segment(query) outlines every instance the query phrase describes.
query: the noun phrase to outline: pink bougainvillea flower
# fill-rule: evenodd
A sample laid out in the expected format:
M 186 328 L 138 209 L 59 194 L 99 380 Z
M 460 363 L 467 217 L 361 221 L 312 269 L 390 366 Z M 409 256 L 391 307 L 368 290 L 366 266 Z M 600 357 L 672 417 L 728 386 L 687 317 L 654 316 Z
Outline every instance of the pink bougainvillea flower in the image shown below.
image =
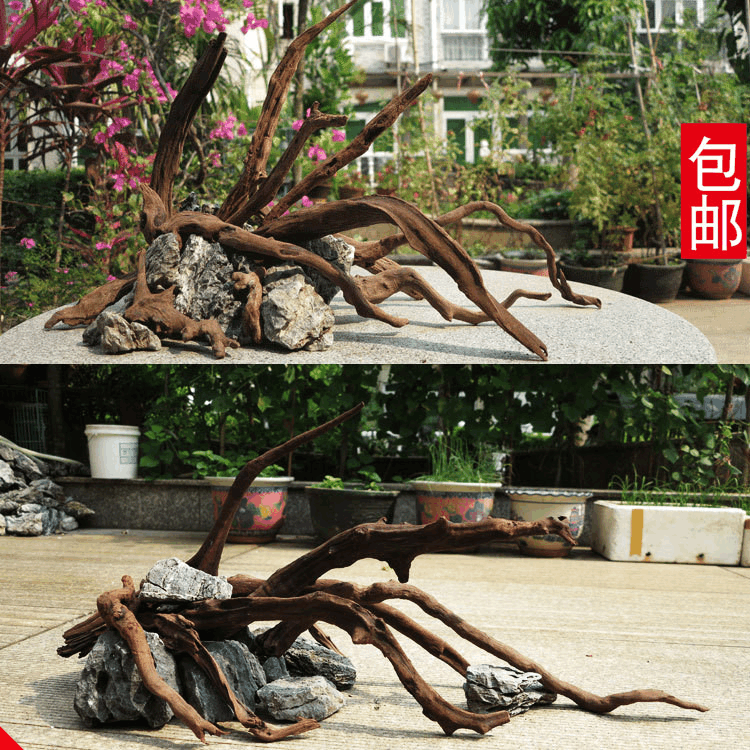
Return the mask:
M 136 31 L 138 29 L 138 25 L 131 15 L 126 13 L 123 17 L 123 28 L 130 30 Z
M 309 148 L 307 156 L 314 161 L 324 161 L 327 157 L 326 153 L 319 145 L 314 145 Z
M 298 131 L 302 128 L 303 120 L 299 119 L 300 120 L 295 120 L 292 125 L 292 129 L 296 131 Z
M 301 205 L 304 207 L 308 207 L 313 205 L 313 201 L 307 196 L 306 195 L 302 197 L 301 201 Z
M 60 12 L 60 7 L 54 7 L 57 3 L 53 0 L 40 0 L 35 3 L 31 12 L 27 12 L 25 18 L 17 17 L 20 25 L 11 28 L 10 40 L 8 37 L 8 24 L 4 22 L 0 26 L 0 45 L 9 44 L 9 52 L 12 54 L 25 48 L 43 31 L 56 23 Z M 3 8 L 2 18 L 5 22 L 5 14 Z
M 97 242 L 95 246 L 97 250 L 107 250 L 112 248 L 112 247 L 111 243 L 105 242 Z
M 118 278 L 111 274 L 107 276 L 106 281 L 109 282 L 116 281 L 117 279 Z
M 34 239 L 25 237 L 19 241 L 20 246 L 26 249 L 31 249 L 35 247 L 36 243 Z
M 8 271 L 5 275 L 5 280 L 6 282 L 10 282 L 14 280 L 18 275 L 18 271 Z
M 337 129 L 332 129 L 332 140 L 335 142 L 341 142 L 345 140 L 346 136 L 345 132 Z

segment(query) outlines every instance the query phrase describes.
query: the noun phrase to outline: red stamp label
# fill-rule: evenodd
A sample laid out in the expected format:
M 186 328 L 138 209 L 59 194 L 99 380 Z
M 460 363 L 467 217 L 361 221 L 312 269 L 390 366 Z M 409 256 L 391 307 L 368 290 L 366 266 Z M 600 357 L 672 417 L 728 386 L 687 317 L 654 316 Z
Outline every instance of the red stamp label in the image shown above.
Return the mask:
M 747 125 L 734 123 L 682 123 L 681 128 L 681 258 L 686 259 L 744 259 L 746 255 L 747 207 Z

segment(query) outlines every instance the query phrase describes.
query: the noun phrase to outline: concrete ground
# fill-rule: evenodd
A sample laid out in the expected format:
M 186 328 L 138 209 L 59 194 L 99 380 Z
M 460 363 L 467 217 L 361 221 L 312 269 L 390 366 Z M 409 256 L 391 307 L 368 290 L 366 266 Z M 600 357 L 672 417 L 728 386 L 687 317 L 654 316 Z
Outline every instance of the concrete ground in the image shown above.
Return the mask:
M 750 363 L 750 297 L 737 292 L 728 300 L 714 300 L 700 299 L 687 293 L 681 293 L 675 301 L 659 305 L 667 310 L 685 319 L 699 329 L 710 342 L 716 353 L 718 364 Z
M 563 697 L 550 707 L 534 709 L 483 737 L 462 729 L 449 739 L 429 720 L 398 682 L 388 662 L 371 646 L 353 646 L 342 632 L 325 628 L 358 668 L 358 680 L 344 707 L 315 731 L 287 741 L 287 746 L 317 750 L 360 750 L 460 748 L 506 748 L 698 750 L 750 747 L 747 697 L 750 683 L 750 568 L 608 562 L 585 549 L 576 549 L 568 559 L 526 559 L 507 546 L 465 554 L 430 554 L 415 560 L 410 581 L 435 596 L 465 619 L 537 661 L 562 678 L 599 694 L 652 686 L 709 706 L 709 713 L 686 711 L 658 703 L 626 706 L 605 717 L 584 713 Z M 73 710 L 73 692 L 82 663 L 56 655 L 63 631 L 92 612 L 97 594 L 118 587 L 122 573 L 139 580 L 155 560 L 174 555 L 186 559 L 197 547 L 203 535 L 193 533 L 89 530 L 60 536 L 34 538 L 2 537 L 0 549 L 0 726 L 25 750 L 197 749 L 199 743 L 186 728 L 174 721 L 156 732 L 137 727 L 86 728 Z M 220 572 L 229 575 L 240 571 L 264 577 L 310 548 L 300 540 L 284 540 L 265 546 L 229 545 Z M 445 698 L 463 706 L 462 678 L 416 649 L 406 648 L 418 669 Z M 382 562 L 366 560 L 330 576 L 365 583 L 392 577 Z M 498 662 L 439 626 L 435 627 L 474 664 Z M 212 747 L 244 745 L 248 740 L 238 724 L 230 724 L 236 731 L 224 738 L 207 738 Z M 427 619 L 410 605 L 402 605 L 422 624 Z

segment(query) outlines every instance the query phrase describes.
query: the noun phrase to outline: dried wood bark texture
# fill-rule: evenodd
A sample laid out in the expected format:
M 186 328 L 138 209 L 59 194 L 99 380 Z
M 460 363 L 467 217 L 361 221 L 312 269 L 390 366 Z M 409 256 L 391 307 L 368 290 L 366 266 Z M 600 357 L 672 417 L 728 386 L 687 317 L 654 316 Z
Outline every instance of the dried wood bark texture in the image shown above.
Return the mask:
M 476 523 L 455 524 L 443 519 L 424 526 L 376 524 L 364 524 L 343 532 L 263 580 L 239 575 L 228 579 L 234 588 L 231 599 L 211 599 L 185 604 L 180 611 L 164 615 L 136 593 L 131 577 L 123 576 L 123 588 L 100 595 L 96 614 L 64 633 L 65 644 L 57 650 L 61 656 L 86 655 L 105 628 L 117 629 L 130 648 L 144 683 L 151 692 L 167 701 L 176 715 L 205 743 L 205 734 L 220 735 L 226 731 L 205 719 L 157 674 L 144 631 L 158 632 L 168 649 L 192 656 L 232 707 L 236 717 L 258 740 L 272 741 L 313 729 L 318 723 L 306 719 L 279 729 L 268 726 L 237 700 L 221 670 L 200 639 L 229 637 L 256 620 L 279 620 L 278 624 L 263 635 L 265 649 L 280 656 L 302 632 L 309 629 L 318 640 L 327 641 L 316 625 L 324 621 L 343 629 L 356 644 L 372 644 L 388 659 L 405 689 L 418 701 L 424 713 L 448 735 L 463 727 L 483 734 L 511 720 L 507 710 L 478 714 L 457 707 L 444 700 L 418 673 L 392 632 L 398 631 L 465 677 L 469 664 L 453 646 L 388 604 L 389 599 L 409 600 L 463 638 L 520 670 L 538 673 L 545 688 L 568 697 L 585 710 L 601 714 L 635 702 L 661 702 L 704 712 L 707 708 L 651 688 L 599 697 L 560 679 L 513 649 L 477 629 L 408 582 L 411 561 L 422 553 L 469 548 L 498 539 L 513 539 L 528 535 L 556 533 L 575 545 L 564 519 L 549 518 L 531 523 L 492 518 Z M 329 422 L 292 439 L 249 462 L 237 476 L 213 528 L 188 564 L 207 573 L 216 574 L 231 523 L 244 493 L 261 470 L 304 443 L 337 426 L 360 411 L 362 404 Z M 320 578 L 333 568 L 345 568 L 366 557 L 385 561 L 394 569 L 400 582 L 377 583 L 367 586 Z
M 416 207 L 396 198 L 370 196 L 319 205 L 282 215 L 294 203 L 359 156 L 412 105 L 431 82 L 431 74 L 423 77 L 384 107 L 350 143 L 324 161 L 271 207 L 272 202 L 309 136 L 321 128 L 344 125 L 345 116 L 321 113 L 316 105 L 269 175 L 267 169 L 271 146 L 291 82 L 307 44 L 355 4 L 353 0 L 299 35 L 290 45 L 270 80 L 267 95 L 247 152 L 242 173 L 216 215 L 193 212 L 174 213 L 172 192 L 185 142 L 190 135 L 193 119 L 217 79 L 226 55 L 224 33 L 217 36 L 207 48 L 175 100 L 161 134 L 153 168 L 150 187 L 143 186 L 142 234 L 148 243 L 165 232 L 176 232 L 183 240 L 193 233 L 264 263 L 290 260 L 313 268 L 342 289 L 345 298 L 361 316 L 374 318 L 400 328 L 409 320 L 385 313 L 377 304 L 399 290 L 430 302 L 446 320 L 456 319 L 473 324 L 491 320 L 541 359 L 548 359 L 548 346 L 507 311 L 513 301 L 521 297 L 546 298 L 518 290 L 501 304 L 487 291 L 476 263 L 443 228 L 478 210 L 491 211 L 503 225 L 529 236 L 546 253 L 550 280 L 563 298 L 575 304 L 601 306 L 599 299 L 573 293 L 557 263 L 554 251 L 537 229 L 509 217 L 500 207 L 488 202 L 471 203 L 433 220 L 422 214 Z M 374 280 L 356 280 L 299 246 L 305 241 L 382 222 L 394 224 L 401 233 L 375 243 L 358 243 L 354 262 L 374 273 Z M 175 317 L 173 295 L 159 293 L 148 298 L 148 315 L 143 304 L 137 318 L 158 334 L 186 339 L 209 337 L 215 357 L 223 357 L 229 342 L 220 343 L 214 327 L 204 320 L 193 324 L 186 316 Z M 408 244 L 444 269 L 478 310 L 460 308 L 440 297 L 414 270 L 400 270 L 392 263 L 383 268 L 384 257 L 400 244 Z M 48 328 L 60 322 L 76 325 L 92 321 L 112 299 L 130 289 L 135 281 L 131 278 L 96 289 L 75 305 L 55 314 L 45 323 Z M 247 340 L 258 344 L 257 301 L 254 296 L 245 312 Z M 138 290 L 142 302 L 147 292 Z M 252 219 L 256 227 L 245 226 Z

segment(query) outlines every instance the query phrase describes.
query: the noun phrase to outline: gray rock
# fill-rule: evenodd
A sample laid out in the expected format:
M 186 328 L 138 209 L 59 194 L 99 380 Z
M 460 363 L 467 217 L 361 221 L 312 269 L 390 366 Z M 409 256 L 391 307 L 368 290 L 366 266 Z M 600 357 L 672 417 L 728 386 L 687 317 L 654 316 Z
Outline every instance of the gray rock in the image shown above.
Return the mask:
M 42 478 L 31 482 L 30 487 L 34 492 L 38 502 L 48 506 L 55 506 L 61 504 L 65 501 L 64 489 L 48 478 Z
M 237 641 L 228 640 L 204 643 L 222 671 L 235 695 L 250 711 L 255 711 L 255 699 L 256 691 L 266 684 L 266 678 L 260 663 L 244 644 Z M 188 656 L 179 656 L 178 666 L 183 696 L 203 717 L 212 722 L 229 721 L 235 718 L 230 705 L 222 698 L 205 673 Z
M 354 258 L 355 248 L 341 239 L 332 235 L 328 235 L 305 243 L 304 247 L 310 251 L 322 257 L 336 267 L 348 274 L 350 273 Z M 303 266 L 305 274 L 324 301 L 328 304 L 340 290 L 338 286 L 331 282 L 315 270 L 307 266 Z
M 345 704 L 345 697 L 327 680 L 321 676 L 293 679 L 279 679 L 259 689 L 256 694 L 256 699 L 259 710 L 266 712 L 276 720 L 293 722 L 303 718 L 311 718 L 321 721 L 337 711 Z
M 241 295 L 235 296 L 234 283 L 231 277 L 235 269 L 226 254 L 218 243 L 210 243 L 198 236 L 191 235 L 183 247 L 177 271 L 175 306 L 177 310 L 196 320 L 215 318 L 228 336 L 236 336 L 241 328 L 241 319 L 244 302 Z
M 340 690 L 350 689 L 356 681 L 356 670 L 352 662 L 346 657 L 313 641 L 303 638 L 297 638 L 284 654 L 286 665 L 291 676 L 305 676 L 320 675 L 326 678 Z
M 66 514 L 73 517 L 74 519 L 79 520 L 95 514 L 95 511 L 83 504 L 70 498 L 69 497 L 60 509 Z
M 333 342 L 333 328 L 335 320 L 332 310 L 315 290 L 306 280 L 305 275 L 297 265 L 296 266 L 274 267 L 264 280 L 263 300 L 260 307 L 262 325 L 264 336 L 271 342 L 293 351 L 303 349 L 314 351 L 329 349 Z
M 36 513 L 40 512 L 44 509 L 43 505 L 36 503 L 23 503 L 18 509 L 19 513 Z
M 174 557 L 159 561 L 152 567 L 141 587 L 140 594 L 145 600 L 160 601 L 177 601 L 188 602 L 211 598 L 218 599 L 226 599 L 231 598 L 232 588 L 224 576 L 213 576 L 196 569 Z
M 22 536 L 38 536 L 43 534 L 44 530 L 44 515 L 41 511 L 34 513 L 22 513 L 18 515 L 6 516 L 6 533 Z
M 16 477 L 16 476 L 12 466 L 4 460 L 0 459 L 0 491 L 4 491 L 17 488 L 22 486 L 26 483 L 24 481 Z
M 166 702 L 156 697 L 145 688 L 126 643 L 115 631 L 106 631 L 100 637 L 88 656 L 76 688 L 74 707 L 84 723 L 90 726 L 100 723 L 144 720 L 151 728 L 160 728 L 172 718 L 173 712 Z M 174 689 L 179 691 L 175 659 L 166 649 L 157 634 L 145 632 L 159 675 Z
M 63 512 L 61 512 L 60 520 L 58 526 L 58 531 L 67 532 L 72 531 L 78 528 L 79 524 L 76 518 Z
M 7 497 L 3 496 L 4 497 L 0 497 L 0 514 L 6 515 L 10 515 L 15 514 L 20 506 L 19 503 Z
M 0 515 L 0 536 L 2 536 L 6 534 L 6 518 L 4 515 Z
M 273 681 L 290 677 L 284 657 L 278 657 L 272 656 L 267 658 L 263 661 L 262 666 L 268 683 Z
M 91 345 L 100 344 L 104 352 L 110 354 L 117 354 L 140 350 L 155 351 L 161 349 L 161 342 L 157 335 L 141 323 L 127 321 L 122 315 L 106 310 L 97 316 L 94 330 L 90 326 L 84 334 L 84 343 Z
M 464 690 L 469 710 L 475 713 L 487 713 L 500 710 L 507 710 L 512 716 L 521 713 L 538 704 L 551 704 L 556 700 L 557 694 L 548 690 L 542 685 L 540 675 L 532 672 L 524 672 L 509 666 L 476 665 L 468 667 L 464 686 Z
M 179 279 L 180 243 L 178 236 L 173 233 L 159 235 L 148 248 L 146 258 L 146 277 L 149 288 L 153 291 L 164 290 L 177 284 Z
M 14 455 L 11 463 L 17 475 L 20 473 L 26 481 L 28 483 L 44 478 L 45 474 L 41 468 L 48 469 L 45 463 L 35 460 L 19 451 L 12 451 Z

